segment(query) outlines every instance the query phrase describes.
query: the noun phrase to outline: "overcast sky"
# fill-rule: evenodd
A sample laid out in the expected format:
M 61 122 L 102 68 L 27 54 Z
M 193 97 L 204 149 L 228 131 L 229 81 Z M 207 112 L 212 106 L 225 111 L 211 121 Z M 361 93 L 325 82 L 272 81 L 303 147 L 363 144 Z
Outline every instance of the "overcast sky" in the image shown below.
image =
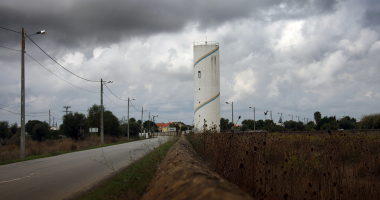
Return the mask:
M 193 124 L 193 42 L 209 40 L 219 42 L 221 85 L 221 116 L 231 120 L 231 105 L 226 105 L 225 101 L 234 102 L 234 120 L 241 114 L 242 119 L 253 119 L 253 110 L 248 107 L 256 107 L 256 120 L 265 118 L 263 111 L 270 110 L 276 123 L 282 113 L 284 121 L 298 116 L 312 120 L 315 111 L 320 111 L 323 116 L 340 116 L 347 115 L 360 119 L 363 114 L 379 113 L 380 103 L 380 2 L 376 0 L 292 0 L 288 1 L 280 0 L 255 1 L 249 0 L 195 0 L 191 1 L 169 0 L 73 0 L 58 1 L 54 0 L 2 0 L 0 4 L 0 26 L 17 31 L 23 27 L 28 35 L 46 29 L 46 35 L 36 35 L 30 38 L 55 60 L 68 70 L 83 78 L 96 81 L 104 80 L 113 82 L 106 85 L 120 99 L 135 98 L 130 109 L 130 117 L 141 118 L 141 107 L 152 115 L 158 115 L 155 122 L 181 121 L 187 124 Z M 36 119 L 48 122 L 49 108 L 54 116 L 61 119 L 63 115 L 63 106 L 71 106 L 70 111 L 87 114 L 87 109 L 94 104 L 100 104 L 100 83 L 85 81 L 67 72 L 48 57 L 30 40 L 26 38 L 26 51 L 32 58 L 25 56 L 26 86 L 26 121 Z M 20 52 L 4 48 L 21 49 L 21 35 L 0 28 L 0 108 L 0 121 L 20 122 L 20 116 L 4 110 L 20 113 Z M 104 86 L 104 104 L 106 109 L 112 111 L 118 118 L 127 117 L 127 102 L 118 99 Z

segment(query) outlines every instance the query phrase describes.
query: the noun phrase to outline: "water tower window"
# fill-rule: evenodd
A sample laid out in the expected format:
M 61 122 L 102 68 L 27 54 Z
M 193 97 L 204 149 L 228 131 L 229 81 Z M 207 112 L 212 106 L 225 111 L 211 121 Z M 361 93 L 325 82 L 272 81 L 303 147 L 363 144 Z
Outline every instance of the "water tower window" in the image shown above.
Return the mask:
M 201 71 L 198 71 L 198 78 L 201 78 Z

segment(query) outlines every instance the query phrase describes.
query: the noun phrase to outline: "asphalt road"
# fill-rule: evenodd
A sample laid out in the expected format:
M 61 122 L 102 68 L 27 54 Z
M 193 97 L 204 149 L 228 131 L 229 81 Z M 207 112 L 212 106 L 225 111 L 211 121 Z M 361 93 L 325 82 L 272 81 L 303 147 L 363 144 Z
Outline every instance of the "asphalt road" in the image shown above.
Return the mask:
M 5 199 L 10 200 L 14 199 L 31 200 L 36 199 L 40 200 L 47 199 L 47 200 L 72 198 L 73 196 L 78 194 L 105 180 L 115 172 L 109 168 L 113 168 L 116 172 L 129 166 L 132 161 L 141 158 L 147 152 L 152 150 L 165 140 L 170 137 L 160 136 L 157 138 L 127 143 L 111 146 L 66 154 L 45 158 L 16 163 L 0 166 L 0 199 Z M 105 156 L 108 166 L 105 163 L 103 155 Z

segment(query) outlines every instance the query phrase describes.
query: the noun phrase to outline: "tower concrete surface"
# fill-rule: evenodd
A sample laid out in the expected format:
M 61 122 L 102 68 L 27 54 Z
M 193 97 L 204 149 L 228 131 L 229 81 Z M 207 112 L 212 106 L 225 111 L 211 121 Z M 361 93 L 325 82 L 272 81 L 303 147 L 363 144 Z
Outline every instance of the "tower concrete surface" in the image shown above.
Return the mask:
M 215 42 L 195 42 L 193 46 L 194 62 L 193 69 L 194 67 L 194 128 L 199 131 L 208 130 L 220 131 L 220 78 L 219 55 L 219 43 Z

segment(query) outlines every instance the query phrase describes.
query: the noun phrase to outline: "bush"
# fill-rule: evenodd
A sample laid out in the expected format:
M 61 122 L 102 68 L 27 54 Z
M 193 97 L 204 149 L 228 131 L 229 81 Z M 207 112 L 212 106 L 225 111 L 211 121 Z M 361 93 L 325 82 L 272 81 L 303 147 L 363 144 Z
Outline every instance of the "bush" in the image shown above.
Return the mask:
M 360 128 L 367 129 L 380 129 L 380 113 L 377 114 L 363 115 L 361 119 L 360 126 Z

